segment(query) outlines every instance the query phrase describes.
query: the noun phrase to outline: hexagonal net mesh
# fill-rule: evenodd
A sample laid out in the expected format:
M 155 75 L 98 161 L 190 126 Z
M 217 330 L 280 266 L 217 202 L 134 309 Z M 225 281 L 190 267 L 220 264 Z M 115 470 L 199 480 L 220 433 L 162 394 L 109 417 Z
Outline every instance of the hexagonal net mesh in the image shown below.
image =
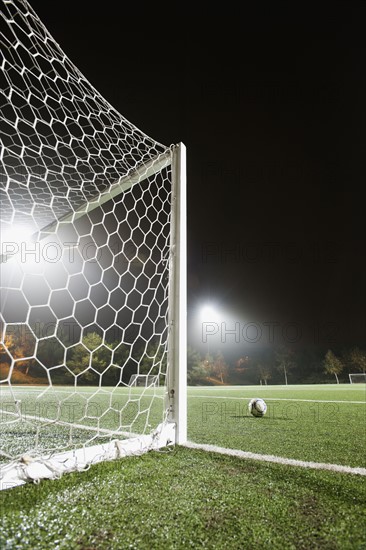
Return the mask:
M 172 150 L 151 139 L 120 115 L 90 84 L 62 52 L 26 1 L 20 0 L 3 1 L 1 17 L 2 64 L 1 119 L 1 341 L 0 372 L 1 460 L 21 464 L 23 477 L 33 477 L 23 472 L 30 463 L 69 449 L 84 448 L 116 438 L 149 433 L 167 418 L 166 392 L 169 298 L 171 275 Z M 51 472 L 60 474 L 56 467 L 48 467 Z

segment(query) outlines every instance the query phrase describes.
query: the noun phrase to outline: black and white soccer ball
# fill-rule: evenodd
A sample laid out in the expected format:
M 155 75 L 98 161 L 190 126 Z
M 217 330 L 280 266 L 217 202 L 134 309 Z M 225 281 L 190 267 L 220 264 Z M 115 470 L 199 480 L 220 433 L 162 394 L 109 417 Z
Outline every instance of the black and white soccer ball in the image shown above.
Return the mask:
M 254 398 L 249 401 L 248 406 L 249 413 L 256 417 L 262 417 L 266 414 L 267 410 L 267 406 L 264 400 L 260 398 Z

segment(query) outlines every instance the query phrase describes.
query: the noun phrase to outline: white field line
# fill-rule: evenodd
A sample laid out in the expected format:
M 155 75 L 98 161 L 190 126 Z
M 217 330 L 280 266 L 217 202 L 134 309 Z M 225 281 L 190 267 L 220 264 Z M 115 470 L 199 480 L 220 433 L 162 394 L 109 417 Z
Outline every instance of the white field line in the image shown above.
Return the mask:
M 259 388 L 268 391 L 277 390 L 286 391 L 310 389 L 316 391 L 342 391 L 361 390 L 365 386 L 364 382 L 363 384 L 341 384 L 337 385 L 335 384 L 315 387 L 314 385 L 287 385 L 289 386 L 281 385 L 269 385 L 233 386 L 217 385 L 219 386 L 189 386 L 190 389 L 195 390 L 201 390 L 203 389 L 208 391 L 221 390 L 236 391 L 249 390 L 253 388 Z M 25 388 L 28 386 L 16 386 Z
M 203 450 L 207 452 L 212 452 L 225 455 L 232 456 L 239 458 L 280 464 L 288 466 L 293 466 L 312 469 L 325 470 L 342 473 L 347 473 L 357 475 L 366 476 L 366 468 L 345 466 L 336 464 L 326 463 L 311 462 L 299 460 L 291 459 L 273 455 L 260 454 L 233 449 L 225 448 L 207 444 L 199 444 L 191 442 L 186 442 L 183 446 L 193 449 Z
M 264 397 L 265 401 L 288 401 L 299 402 L 322 403 L 333 403 L 356 404 L 361 404 L 366 405 L 366 401 L 355 401 L 333 400 L 329 400 L 307 399 L 283 398 L 274 398 Z M 235 397 L 219 396 L 197 395 L 193 395 L 189 398 L 202 398 L 215 399 L 238 400 L 247 400 L 251 398 L 247 397 Z
M 60 426 L 63 426 L 80 429 L 83 429 L 87 431 L 92 431 L 100 433 L 104 433 L 110 435 L 115 435 L 127 437 L 136 437 L 140 434 L 135 434 L 130 432 L 114 431 L 97 427 L 90 426 L 79 424 L 58 420 L 45 418 L 44 417 L 28 415 L 29 414 L 22 415 L 18 415 L 18 413 L 11 412 L 0 409 L 0 414 L 5 414 L 9 415 L 14 416 L 20 420 L 21 419 L 25 421 L 31 420 L 35 420 L 47 424 L 56 424 Z
M 222 390 L 237 391 L 248 390 L 255 388 L 262 389 L 266 391 L 278 390 L 282 391 L 283 390 L 288 391 L 297 390 L 301 391 L 305 389 L 310 389 L 316 391 L 328 391 L 361 390 L 366 384 L 362 383 L 352 384 L 342 383 L 340 384 L 315 384 L 281 385 L 255 385 L 247 386 L 249 385 L 227 386 L 189 386 L 190 389 L 195 390 L 200 390 L 204 389 L 206 391 Z

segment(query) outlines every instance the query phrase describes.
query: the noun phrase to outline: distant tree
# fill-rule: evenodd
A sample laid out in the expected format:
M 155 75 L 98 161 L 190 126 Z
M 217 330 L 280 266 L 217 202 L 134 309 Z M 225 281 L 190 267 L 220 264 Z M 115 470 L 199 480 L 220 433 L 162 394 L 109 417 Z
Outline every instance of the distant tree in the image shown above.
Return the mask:
M 106 344 L 108 348 L 113 349 L 113 355 L 111 358 L 111 366 L 103 374 L 103 385 L 112 385 L 114 386 L 120 382 L 128 383 L 129 380 L 132 374 L 136 373 L 136 364 L 130 356 L 130 347 L 120 342 L 116 341 L 115 342 Z
M 12 337 L 6 337 L 5 340 L 5 346 L 2 344 L 0 344 L 0 379 L 3 380 L 8 376 L 11 363 L 11 359 L 8 353 L 7 354 L 7 350 L 12 343 Z
M 241 369 L 245 369 L 247 366 L 249 362 L 249 356 L 241 356 L 236 362 L 236 368 Z
M 37 358 L 48 368 L 62 363 L 64 354 L 64 349 L 56 338 L 47 338 L 39 341 L 37 354 Z
M 62 361 L 64 353 L 64 349 L 60 341 L 66 346 L 70 346 L 72 343 L 70 340 L 68 332 L 62 325 L 59 326 L 57 332 L 57 338 L 54 336 L 52 331 L 53 325 L 49 326 L 46 324 L 37 322 L 35 327 L 32 329 L 39 340 L 37 354 L 37 356 L 47 368 L 57 365 Z
M 234 371 L 241 380 L 244 376 L 246 372 L 250 367 L 250 360 L 249 356 L 240 356 L 235 363 Z
M 211 354 L 206 354 L 204 358 L 201 362 L 201 363 L 204 368 L 206 372 L 206 376 L 211 376 L 212 374 L 213 363 L 214 361 L 213 356 L 209 355 Z
M 349 356 L 352 367 L 357 370 L 363 373 L 366 373 L 366 352 L 357 347 L 356 347 L 352 349 L 351 350 Z
M 189 347 L 187 351 L 187 383 L 191 386 L 199 384 L 203 384 L 207 383 L 208 370 L 210 363 L 209 358 L 202 359 L 200 353 L 193 348 Z
M 195 366 L 193 375 L 196 383 L 207 384 L 213 376 L 213 370 L 214 360 L 211 355 L 207 354 L 204 358 L 200 360 L 199 364 Z
M 187 381 L 188 385 L 194 385 L 198 383 L 202 382 L 202 380 L 205 376 L 205 371 L 201 363 L 202 362 L 200 354 L 194 349 L 188 346 L 187 353 Z
M 198 365 L 199 364 L 201 360 L 201 356 L 199 352 L 195 349 L 189 346 L 188 345 L 187 352 L 187 371 L 191 371 L 193 367 Z
M 24 374 L 28 375 L 30 369 L 35 363 L 33 356 L 35 349 L 35 339 L 32 333 L 22 325 L 13 325 L 8 327 L 4 342 L 5 346 L 4 351 L 5 353 L 5 348 L 11 353 L 12 358 L 16 360 L 16 367 L 19 369 L 24 370 Z M 4 358 L 7 356 L 4 352 Z
M 338 358 L 335 355 L 331 350 L 328 350 L 325 356 L 323 363 L 325 373 L 330 374 L 334 374 L 336 379 L 337 384 L 339 384 L 339 380 L 338 375 L 342 372 L 344 365 L 342 361 Z
M 258 366 L 259 373 L 261 382 L 264 381 L 264 384 L 267 385 L 267 382 L 270 378 L 271 380 L 272 375 L 270 367 L 262 364 L 263 363 L 259 363 Z
M 12 354 L 11 350 L 15 347 L 13 335 L 6 335 L 4 344 L 6 345 L 0 344 L 0 362 L 3 363 L 10 363 L 11 359 L 8 353 L 8 349 Z
M 288 386 L 288 375 L 290 371 L 296 366 L 295 358 L 293 350 L 289 348 L 281 348 L 276 351 L 275 355 L 275 359 L 277 366 L 277 370 L 284 375 L 285 383 Z
M 75 375 L 83 372 L 84 379 L 90 381 L 95 381 L 98 373 L 102 373 L 110 363 L 111 351 L 102 345 L 103 341 L 100 335 L 95 332 L 85 334 L 82 343 L 75 346 L 70 350 L 70 356 L 68 357 L 66 362 L 67 366 Z
M 118 342 L 114 342 L 113 344 L 109 344 L 109 348 L 110 347 L 115 350 L 114 351 L 114 364 L 115 364 L 121 367 L 124 367 L 130 358 L 130 349 L 128 345 L 122 344 Z
M 227 381 L 228 373 L 228 366 L 225 361 L 223 354 L 220 352 L 218 352 L 213 361 L 211 368 L 211 372 L 213 376 L 219 380 L 222 384 Z

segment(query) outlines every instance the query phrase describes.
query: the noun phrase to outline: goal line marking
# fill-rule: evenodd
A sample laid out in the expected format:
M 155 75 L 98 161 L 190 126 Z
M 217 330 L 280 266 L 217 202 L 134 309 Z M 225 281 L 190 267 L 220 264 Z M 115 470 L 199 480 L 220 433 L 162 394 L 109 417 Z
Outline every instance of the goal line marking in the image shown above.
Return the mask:
M 265 462 L 269 462 L 283 465 L 294 466 L 305 468 L 321 470 L 325 470 L 342 473 L 347 473 L 357 475 L 366 476 L 366 468 L 358 467 L 353 467 L 335 464 L 304 461 L 272 455 L 259 454 L 235 449 L 226 448 L 208 444 L 199 444 L 187 441 L 184 445 L 184 447 L 211 452 L 244 459 L 248 459 Z
M 111 436 L 113 435 L 127 437 L 136 437 L 140 434 L 124 431 L 114 430 L 98 427 L 64 421 L 58 419 L 54 419 L 46 418 L 39 416 L 27 415 L 29 414 L 19 415 L 18 413 L 7 411 L 0 409 L 0 414 L 9 415 L 15 417 L 14 422 L 21 421 L 27 422 L 31 420 L 37 421 L 41 423 L 59 425 L 57 426 L 68 427 L 74 429 L 78 429 L 95 432 L 99 434 L 105 434 Z

